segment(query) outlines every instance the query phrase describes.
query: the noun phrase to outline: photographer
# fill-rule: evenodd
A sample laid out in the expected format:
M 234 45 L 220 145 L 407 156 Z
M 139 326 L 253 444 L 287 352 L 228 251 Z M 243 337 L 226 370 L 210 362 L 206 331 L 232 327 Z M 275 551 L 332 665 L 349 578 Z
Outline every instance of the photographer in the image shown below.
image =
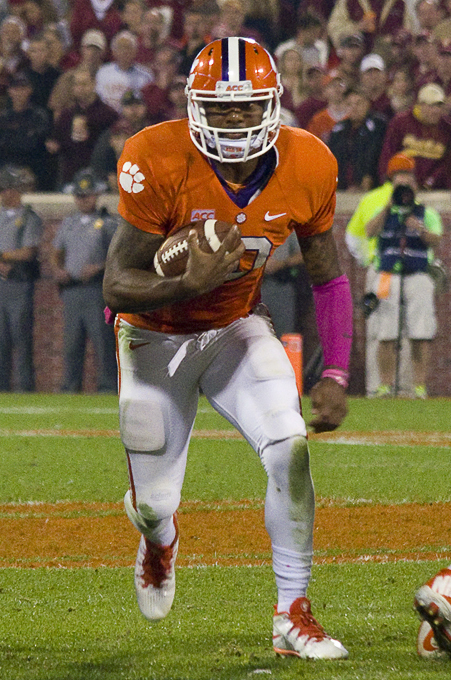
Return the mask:
M 378 361 L 381 382 L 376 396 L 391 396 L 397 372 L 397 362 L 401 336 L 404 332 L 410 340 L 415 398 L 427 398 L 426 379 L 430 348 L 430 343 L 436 332 L 436 320 L 434 304 L 434 283 L 428 272 L 428 264 L 432 256 L 432 249 L 438 246 L 443 230 L 440 215 L 433 209 L 416 202 L 417 185 L 413 169 L 399 171 L 392 176 L 393 191 L 388 202 L 366 225 L 366 233 L 369 238 L 377 237 L 377 250 L 374 264 L 377 274 L 372 288 L 379 301 L 375 311 L 379 342 Z

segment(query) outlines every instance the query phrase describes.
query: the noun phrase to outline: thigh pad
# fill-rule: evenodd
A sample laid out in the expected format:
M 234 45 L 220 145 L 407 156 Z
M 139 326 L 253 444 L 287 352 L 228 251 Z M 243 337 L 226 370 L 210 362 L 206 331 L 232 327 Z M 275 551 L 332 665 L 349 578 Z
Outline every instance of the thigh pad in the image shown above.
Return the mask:
M 163 413 L 160 404 L 156 401 L 137 399 L 123 399 L 120 403 L 120 424 L 121 438 L 124 446 L 128 451 L 141 452 L 156 452 L 163 449 L 166 442 Z

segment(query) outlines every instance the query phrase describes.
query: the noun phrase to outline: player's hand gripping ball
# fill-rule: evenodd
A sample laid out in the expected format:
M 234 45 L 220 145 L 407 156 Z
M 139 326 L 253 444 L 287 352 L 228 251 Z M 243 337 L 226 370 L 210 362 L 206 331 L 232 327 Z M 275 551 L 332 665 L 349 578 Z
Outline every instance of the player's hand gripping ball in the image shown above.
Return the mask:
M 157 274 L 163 277 L 165 276 L 172 277 L 180 275 L 184 273 L 186 268 L 188 257 L 188 236 L 190 231 L 194 229 L 197 233 L 198 241 L 200 249 L 206 253 L 214 253 L 219 249 L 226 236 L 234 225 L 230 223 L 213 219 L 208 219 L 193 222 L 183 227 L 165 240 L 156 253 L 154 257 L 154 267 Z

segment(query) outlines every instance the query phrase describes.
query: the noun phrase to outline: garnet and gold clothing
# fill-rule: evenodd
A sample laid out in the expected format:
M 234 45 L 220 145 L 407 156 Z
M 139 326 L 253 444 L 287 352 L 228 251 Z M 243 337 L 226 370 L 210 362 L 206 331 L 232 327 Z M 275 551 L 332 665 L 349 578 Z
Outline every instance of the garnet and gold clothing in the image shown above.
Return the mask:
M 413 109 L 396 115 L 388 126 L 379 161 L 379 172 L 380 178 L 385 177 L 388 161 L 396 154 L 401 152 L 415 160 L 415 176 L 420 189 L 438 190 L 451 188 L 451 125 L 448 119 L 443 117 L 437 125 L 429 125 L 422 121 L 417 106 Z
M 247 316 L 260 298 L 260 289 L 265 263 L 275 248 L 282 244 L 293 230 L 302 238 L 326 231 L 332 227 L 334 213 L 337 170 L 335 158 L 320 140 L 303 130 L 282 126 L 276 145 L 277 165 L 266 185 L 241 209 L 226 191 L 208 160 L 196 148 L 190 138 L 187 120 L 167 122 L 144 129 L 127 141 L 118 165 L 120 199 L 118 211 L 125 220 L 141 230 L 166 237 L 192 221 L 209 218 L 239 224 L 246 249 L 240 263 L 240 271 L 233 278 L 209 293 L 147 313 L 120 315 L 122 319 L 135 326 L 165 333 L 184 334 L 224 327 L 239 318 Z

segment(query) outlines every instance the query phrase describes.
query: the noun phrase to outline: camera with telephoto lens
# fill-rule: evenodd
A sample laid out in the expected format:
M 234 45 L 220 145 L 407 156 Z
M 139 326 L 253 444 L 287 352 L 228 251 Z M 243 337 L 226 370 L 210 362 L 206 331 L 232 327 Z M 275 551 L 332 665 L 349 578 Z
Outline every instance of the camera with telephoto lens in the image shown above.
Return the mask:
M 394 189 L 392 195 L 392 202 L 394 206 L 403 210 L 412 210 L 415 204 L 415 194 L 412 188 L 408 185 L 398 184 Z

